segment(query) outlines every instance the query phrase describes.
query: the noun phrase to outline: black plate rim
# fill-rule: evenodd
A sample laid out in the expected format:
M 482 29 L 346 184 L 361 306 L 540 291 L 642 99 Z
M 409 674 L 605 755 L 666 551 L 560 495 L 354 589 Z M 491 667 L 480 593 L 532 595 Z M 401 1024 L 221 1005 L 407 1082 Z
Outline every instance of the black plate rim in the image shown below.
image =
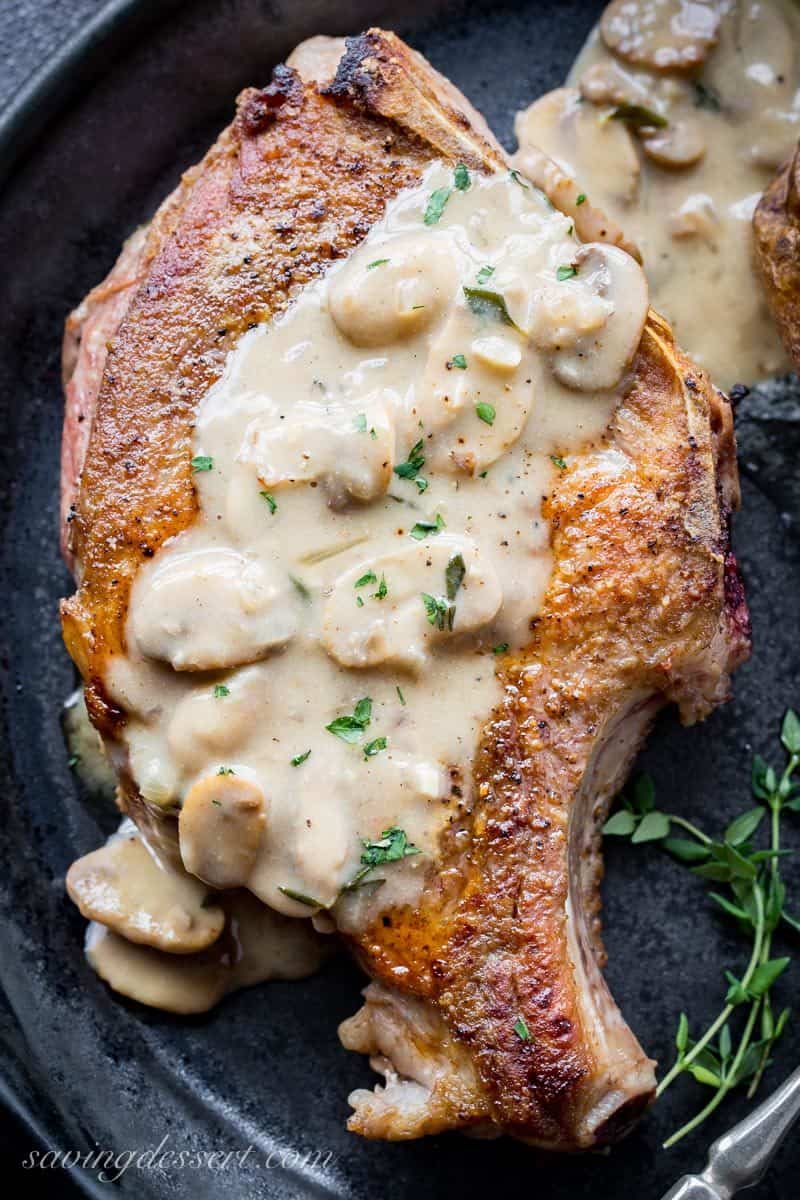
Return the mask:
M 18 163 L 32 149 L 51 118 L 56 118 L 90 82 L 107 69 L 116 51 L 144 28 L 163 18 L 176 4 L 176 0 L 107 0 L 100 10 L 60 46 L 29 78 L 0 112 L 0 191 L 4 187 Z

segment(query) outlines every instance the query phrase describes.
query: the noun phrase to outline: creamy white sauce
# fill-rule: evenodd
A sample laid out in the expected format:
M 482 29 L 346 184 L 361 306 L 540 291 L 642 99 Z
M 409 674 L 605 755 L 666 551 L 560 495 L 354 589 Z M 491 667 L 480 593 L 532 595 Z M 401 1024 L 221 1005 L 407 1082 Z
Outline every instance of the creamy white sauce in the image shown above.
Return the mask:
M 570 72 L 569 87 L 535 102 L 517 118 L 518 166 L 526 171 L 526 151 L 535 146 L 559 162 L 578 182 L 591 203 L 604 210 L 641 249 L 654 306 L 668 318 L 681 345 L 725 388 L 790 369 L 753 269 L 752 213 L 761 193 L 800 135 L 800 8 L 789 0 L 720 0 L 706 4 L 682 4 L 675 0 L 627 0 L 610 6 L 602 28 L 618 52 L 616 58 L 596 28 Z M 611 116 L 623 104 L 644 106 L 668 121 L 640 138 L 634 126 Z
M 147 801 L 181 813 L 183 864 L 215 886 L 243 885 L 271 907 L 296 917 L 336 905 L 339 925 L 358 922 L 389 903 L 413 900 L 434 860 L 443 826 L 470 800 L 471 764 L 481 726 L 502 694 L 495 667 L 505 651 L 523 647 L 551 574 L 550 536 L 540 508 L 555 473 L 602 436 L 646 319 L 647 289 L 639 266 L 621 251 L 579 246 L 571 224 L 534 187 L 505 173 L 469 181 L 434 163 L 420 187 L 399 197 L 350 258 L 304 292 L 284 316 L 245 335 L 229 356 L 223 376 L 199 404 L 194 438 L 200 511 L 194 525 L 164 547 L 136 578 L 127 631 L 127 655 L 113 664 L 107 685 L 130 715 L 123 736 L 133 774 Z M 363 844 L 398 826 L 418 852 L 368 872 L 384 886 L 341 892 L 362 871 Z M 452 189 L 438 221 L 424 223 L 430 197 L 443 187 Z M 507 320 L 492 301 L 463 293 L 477 287 L 502 295 Z M 325 728 L 349 716 L 348 742 Z M 394 467 L 425 457 L 418 469 Z

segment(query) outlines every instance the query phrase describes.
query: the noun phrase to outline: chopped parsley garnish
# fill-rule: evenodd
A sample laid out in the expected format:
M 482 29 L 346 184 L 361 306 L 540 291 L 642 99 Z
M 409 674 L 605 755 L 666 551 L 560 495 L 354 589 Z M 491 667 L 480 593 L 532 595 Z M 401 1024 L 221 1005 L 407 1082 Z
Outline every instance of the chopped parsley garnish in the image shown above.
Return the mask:
M 353 744 L 359 741 L 371 721 L 372 709 L 372 700 L 368 696 L 358 701 L 352 715 L 346 715 L 335 718 L 332 722 L 325 726 L 326 730 L 346 742 Z
M 477 283 L 479 286 L 483 286 L 495 272 L 495 267 L 486 264 L 485 266 L 481 267 L 477 274 Z
M 425 608 L 428 623 L 441 631 L 448 629 L 452 632 L 455 613 L 455 605 L 449 604 L 443 597 L 436 597 L 427 593 L 422 593 L 421 597 Z
M 381 736 L 367 743 L 363 748 L 364 755 L 367 759 L 376 755 L 382 751 L 387 749 L 388 742 L 386 736 Z
M 514 1031 L 522 1042 L 529 1042 L 533 1040 L 532 1035 L 523 1017 L 519 1017 L 513 1027 Z
M 373 570 L 369 570 L 356 581 L 354 585 L 355 588 L 360 588 L 372 584 L 377 583 L 377 577 Z
M 306 751 L 292 757 L 290 761 L 293 767 L 298 767 L 308 759 L 311 754 L 311 749 L 306 750 Z
M 223 776 L 234 775 L 235 773 L 234 769 L 230 767 L 220 766 L 217 772 L 218 776 Z
M 309 907 L 320 908 L 326 907 L 321 902 L 309 896 L 288 887 L 280 886 L 278 890 L 289 899 Z
M 367 425 L 366 414 L 360 413 L 354 418 L 354 426 L 356 430 L 361 433 L 367 432 Z
M 379 266 L 384 265 L 390 262 L 390 258 L 381 258 L 375 260 L 368 264 L 366 269 L 371 270 Z
M 447 565 L 445 573 L 447 598 L 450 600 L 454 600 L 466 574 L 466 568 L 462 554 L 458 553 L 451 557 Z
M 392 827 L 383 831 L 378 839 L 372 841 L 363 840 L 362 844 L 364 848 L 360 860 L 362 864 L 371 868 L 400 860 L 406 857 L 419 854 L 420 850 L 408 841 L 405 831 L 398 827 Z
M 81 754 L 74 753 L 69 757 L 68 762 L 68 767 L 73 768 L 78 765 L 81 761 Z M 399 693 L 399 687 L 398 690 Z
M 215 684 L 213 691 L 214 698 L 223 698 L 230 695 L 230 690 L 225 684 Z
M 560 282 L 566 281 L 578 275 L 579 271 L 578 267 L 572 264 L 568 265 L 562 265 L 558 267 L 556 272 L 557 278 Z
M 213 458 L 209 456 L 198 455 L 192 458 L 191 463 L 192 469 L 195 473 L 211 471 L 213 467 Z
M 524 181 L 519 171 L 512 168 L 509 173 L 513 181 L 526 190 L 530 190 L 530 185 Z
M 277 509 L 277 503 L 272 495 L 266 491 L 260 491 L 259 496 L 264 499 L 270 510 L 271 514 L 275 513 Z
M 492 317 L 512 326 L 515 324 L 508 311 L 505 299 L 501 294 L 482 287 L 466 287 L 462 289 L 470 309 L 477 316 Z
M 309 589 L 302 580 L 291 574 L 288 576 L 293 585 L 303 600 L 307 602 L 311 601 L 311 593 Z
M 587 199 L 586 193 L 580 193 L 576 198 L 575 205 L 579 206 L 585 203 Z
M 474 407 L 478 418 L 489 426 L 493 426 L 496 416 L 496 411 L 493 405 L 487 402 L 480 402 Z
M 495 645 L 492 649 L 492 653 L 496 655 L 500 655 L 507 652 L 509 648 L 509 643 L 503 642 Z
M 382 573 L 379 585 L 377 591 L 373 594 L 373 598 L 380 600 L 384 599 L 388 593 L 388 587 L 385 579 L 385 575 Z
M 398 684 L 396 687 L 396 692 L 402 706 L 406 706 L 406 701 L 403 692 Z
M 662 128 L 668 125 L 667 119 L 660 114 L 646 107 L 634 104 L 621 104 L 610 115 L 610 119 L 622 120 L 637 127 L 648 126 Z
M 468 169 L 464 164 L 459 163 L 454 170 L 454 185 L 457 190 L 465 191 L 470 187 L 471 181 Z
M 426 226 L 432 225 L 438 222 L 450 197 L 452 190 L 450 187 L 442 187 L 434 191 L 429 198 L 423 219 Z
M 364 606 L 364 602 L 363 597 L 357 595 L 356 599 L 356 603 L 358 607 L 362 607 Z
M 564 458 L 558 455 L 551 454 L 549 457 L 552 463 L 560 470 L 567 470 L 567 464 Z
M 429 481 L 422 477 L 417 477 L 414 481 L 418 490 L 420 494 L 424 493 L 427 489 L 429 485 Z
M 454 367 L 463 370 L 467 368 L 467 360 L 463 354 L 456 354 L 446 364 L 449 369 Z
M 420 480 L 418 476 L 426 461 L 423 452 L 423 442 L 420 438 L 410 450 L 407 460 L 394 466 L 393 471 L 399 478 L 407 480 L 414 480 L 420 492 L 424 491 L 427 487 L 427 481 Z
M 438 512 L 434 521 L 420 521 L 415 524 L 410 531 L 410 536 L 417 540 L 422 540 L 429 536 L 437 534 L 445 527 L 445 522 Z
M 713 112 L 720 112 L 722 108 L 722 101 L 715 89 L 694 79 L 693 85 L 695 96 L 695 106 L 706 109 Z

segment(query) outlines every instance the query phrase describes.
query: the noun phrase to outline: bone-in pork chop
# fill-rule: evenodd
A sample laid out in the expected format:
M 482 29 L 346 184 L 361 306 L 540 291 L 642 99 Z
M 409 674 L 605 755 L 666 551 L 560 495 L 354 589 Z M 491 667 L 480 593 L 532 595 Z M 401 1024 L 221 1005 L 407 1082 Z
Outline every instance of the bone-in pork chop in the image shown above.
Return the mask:
M 601 979 L 599 825 L 658 709 L 673 701 L 690 724 L 726 699 L 730 672 L 748 653 L 747 613 L 727 529 L 739 496 L 729 402 L 676 347 L 667 324 L 649 308 L 642 268 L 617 245 L 580 244 L 580 228 L 515 171 L 468 102 L 395 36 L 375 29 L 338 47 L 316 42 L 240 98 L 236 118 L 70 323 L 64 482 L 79 589 L 62 607 L 65 642 L 84 679 L 89 711 L 118 768 L 120 807 L 137 822 L 154 855 L 217 889 L 245 887 L 274 909 L 339 931 L 372 979 L 362 1009 L 340 1029 L 344 1045 L 370 1055 L 386 1086 L 354 1093 L 350 1128 L 369 1137 L 403 1139 L 454 1128 L 503 1131 L 553 1149 L 589 1148 L 621 1136 L 654 1095 L 654 1070 Z

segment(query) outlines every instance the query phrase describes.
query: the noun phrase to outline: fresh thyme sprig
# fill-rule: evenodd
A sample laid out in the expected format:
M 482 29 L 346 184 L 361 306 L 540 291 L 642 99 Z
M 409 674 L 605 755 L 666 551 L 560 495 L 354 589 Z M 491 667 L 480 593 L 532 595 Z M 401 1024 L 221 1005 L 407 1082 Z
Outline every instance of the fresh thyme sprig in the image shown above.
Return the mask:
M 675 858 L 700 877 L 728 888 L 728 895 L 712 889 L 708 897 L 735 921 L 750 943 L 750 956 L 741 979 L 730 971 L 724 972 L 728 987 L 723 1008 L 701 1036 L 692 1040 L 687 1014 L 681 1013 L 675 1038 L 677 1058 L 655 1091 L 658 1097 L 684 1072 L 714 1091 L 712 1097 L 700 1111 L 665 1141 L 667 1149 L 701 1124 L 719 1106 L 730 1091 L 748 1081 L 748 1098 L 753 1096 L 769 1063 L 772 1050 L 785 1028 L 791 1012 L 786 1008 L 775 1016 L 770 989 L 789 964 L 789 957 L 771 958 L 773 934 L 782 921 L 800 933 L 800 920 L 786 910 L 786 887 L 780 873 L 780 857 L 789 852 L 782 848 L 781 819 L 783 811 L 800 811 L 800 784 L 792 779 L 800 763 L 800 717 L 790 708 L 783 718 L 780 737 L 787 758 L 780 775 L 759 756 L 754 757 L 751 786 L 758 805 L 741 813 L 728 826 L 717 842 L 685 818 L 656 809 L 653 782 L 645 775 L 636 780 L 631 798 L 621 797 L 622 807 L 605 823 L 604 834 L 630 837 L 633 843 L 658 841 Z M 769 846 L 757 849 L 750 839 L 769 814 Z M 731 1020 L 739 1008 L 745 1015 L 739 1034 L 732 1032 Z M 670 836 L 673 826 L 690 835 L 686 838 Z

